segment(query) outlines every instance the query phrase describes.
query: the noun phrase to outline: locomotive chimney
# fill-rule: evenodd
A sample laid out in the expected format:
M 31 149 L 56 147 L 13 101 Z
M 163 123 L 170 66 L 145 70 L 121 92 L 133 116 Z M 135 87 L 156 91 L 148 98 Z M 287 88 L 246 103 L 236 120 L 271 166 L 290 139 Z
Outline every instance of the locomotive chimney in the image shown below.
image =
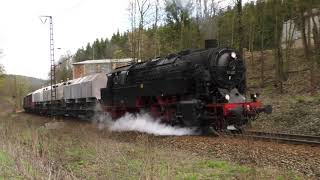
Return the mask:
M 205 49 L 214 48 L 218 47 L 218 44 L 217 39 L 208 39 L 206 40 L 205 41 Z

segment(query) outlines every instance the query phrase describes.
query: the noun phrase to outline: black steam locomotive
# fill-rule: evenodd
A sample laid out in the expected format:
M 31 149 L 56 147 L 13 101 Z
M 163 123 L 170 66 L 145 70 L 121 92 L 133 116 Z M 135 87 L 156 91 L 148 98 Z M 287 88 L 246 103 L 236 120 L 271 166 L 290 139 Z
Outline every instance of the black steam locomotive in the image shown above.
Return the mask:
M 118 68 L 111 73 L 107 75 L 108 79 L 107 87 L 101 89 L 101 98 L 103 109 L 111 114 L 113 118 L 117 118 L 121 116 L 126 112 L 138 112 L 142 110 L 149 112 L 155 117 L 159 118 L 163 121 L 174 125 L 203 127 L 211 127 L 216 130 L 223 130 L 229 128 L 239 128 L 246 124 L 250 119 L 254 119 L 261 112 L 271 113 L 271 106 L 263 106 L 261 102 L 257 101 L 257 94 L 252 94 L 252 101 L 247 101 L 245 97 L 246 90 L 245 73 L 245 68 L 243 59 L 235 50 L 228 48 L 213 47 L 216 41 L 206 41 L 206 49 L 199 49 L 182 51 L 176 54 L 171 54 L 164 58 L 159 58 Z

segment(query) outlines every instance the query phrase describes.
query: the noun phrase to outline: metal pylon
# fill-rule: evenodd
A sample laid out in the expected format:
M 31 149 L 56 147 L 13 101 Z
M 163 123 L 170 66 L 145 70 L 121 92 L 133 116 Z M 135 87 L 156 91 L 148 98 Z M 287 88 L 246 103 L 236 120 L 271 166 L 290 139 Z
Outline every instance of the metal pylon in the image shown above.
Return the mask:
M 54 101 L 55 103 L 57 93 L 55 85 L 56 79 L 56 67 L 54 63 L 54 46 L 53 33 L 53 29 L 52 16 L 49 16 L 50 22 L 50 61 L 51 67 L 50 72 L 50 77 L 51 95 L 50 101 L 51 107 L 51 116 L 54 116 L 55 112 L 54 111 Z
M 51 114 L 53 117 L 54 115 L 54 103 L 56 99 L 56 92 L 55 81 L 56 83 L 55 74 L 55 66 L 54 51 L 54 47 L 53 30 L 53 23 L 52 16 L 40 16 L 46 18 L 46 19 L 44 22 L 40 17 L 40 19 L 44 24 L 48 18 L 49 19 L 50 29 L 50 84 L 51 88 L 50 92 L 51 96 L 50 100 Z
M 50 82 L 51 88 L 51 106 L 53 106 L 53 104 L 56 99 L 56 88 L 54 86 L 56 81 L 55 77 L 55 68 L 54 51 L 54 46 L 53 31 L 53 27 L 52 16 L 49 16 L 50 22 L 50 54 L 51 70 L 50 76 L 51 84 Z

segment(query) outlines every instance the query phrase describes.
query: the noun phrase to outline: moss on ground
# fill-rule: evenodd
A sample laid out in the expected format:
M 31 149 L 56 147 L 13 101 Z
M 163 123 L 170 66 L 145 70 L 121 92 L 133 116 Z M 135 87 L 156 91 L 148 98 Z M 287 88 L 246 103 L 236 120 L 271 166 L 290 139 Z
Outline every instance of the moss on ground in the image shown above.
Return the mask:
M 11 156 L 6 152 L 2 150 L 0 150 L 0 180 L 11 179 L 23 179 L 16 171 L 14 166 L 14 162 Z
M 208 160 L 204 161 L 201 161 L 195 162 L 192 166 L 188 168 L 182 169 L 181 170 L 176 178 L 177 179 L 226 179 L 250 177 L 254 177 L 255 175 L 255 170 L 251 168 L 244 166 L 239 165 L 226 162 L 227 161 L 215 160 Z

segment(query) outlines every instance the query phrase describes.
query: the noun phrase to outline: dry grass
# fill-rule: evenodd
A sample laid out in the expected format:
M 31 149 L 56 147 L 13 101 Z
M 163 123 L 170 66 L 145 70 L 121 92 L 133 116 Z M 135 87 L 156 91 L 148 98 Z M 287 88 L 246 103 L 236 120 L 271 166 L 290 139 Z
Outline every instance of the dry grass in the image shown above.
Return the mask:
M 252 128 L 256 130 L 264 131 L 271 132 L 269 131 L 277 132 L 297 134 L 314 135 L 320 136 L 320 91 L 315 95 L 304 94 L 298 95 L 275 95 L 271 98 L 263 98 L 263 101 L 268 104 L 272 104 L 273 108 L 273 113 L 270 115 L 266 115 L 262 114 L 257 120 L 252 123 Z
M 122 133 L 113 133 L 106 130 L 98 130 L 93 124 L 70 121 L 61 122 L 62 126 L 57 129 L 46 129 L 45 124 L 51 119 L 21 113 L 15 114 L 9 113 L 5 116 L 2 116 L 0 122 L 0 148 L 0 179 L 248 179 L 284 177 L 294 177 L 295 175 L 270 168 L 264 169 L 241 165 L 217 159 L 211 156 L 195 154 L 189 151 L 184 151 L 182 147 L 178 149 L 174 146 L 163 147 L 157 142 L 157 138 L 149 135 L 136 133 L 126 133 L 124 137 Z

